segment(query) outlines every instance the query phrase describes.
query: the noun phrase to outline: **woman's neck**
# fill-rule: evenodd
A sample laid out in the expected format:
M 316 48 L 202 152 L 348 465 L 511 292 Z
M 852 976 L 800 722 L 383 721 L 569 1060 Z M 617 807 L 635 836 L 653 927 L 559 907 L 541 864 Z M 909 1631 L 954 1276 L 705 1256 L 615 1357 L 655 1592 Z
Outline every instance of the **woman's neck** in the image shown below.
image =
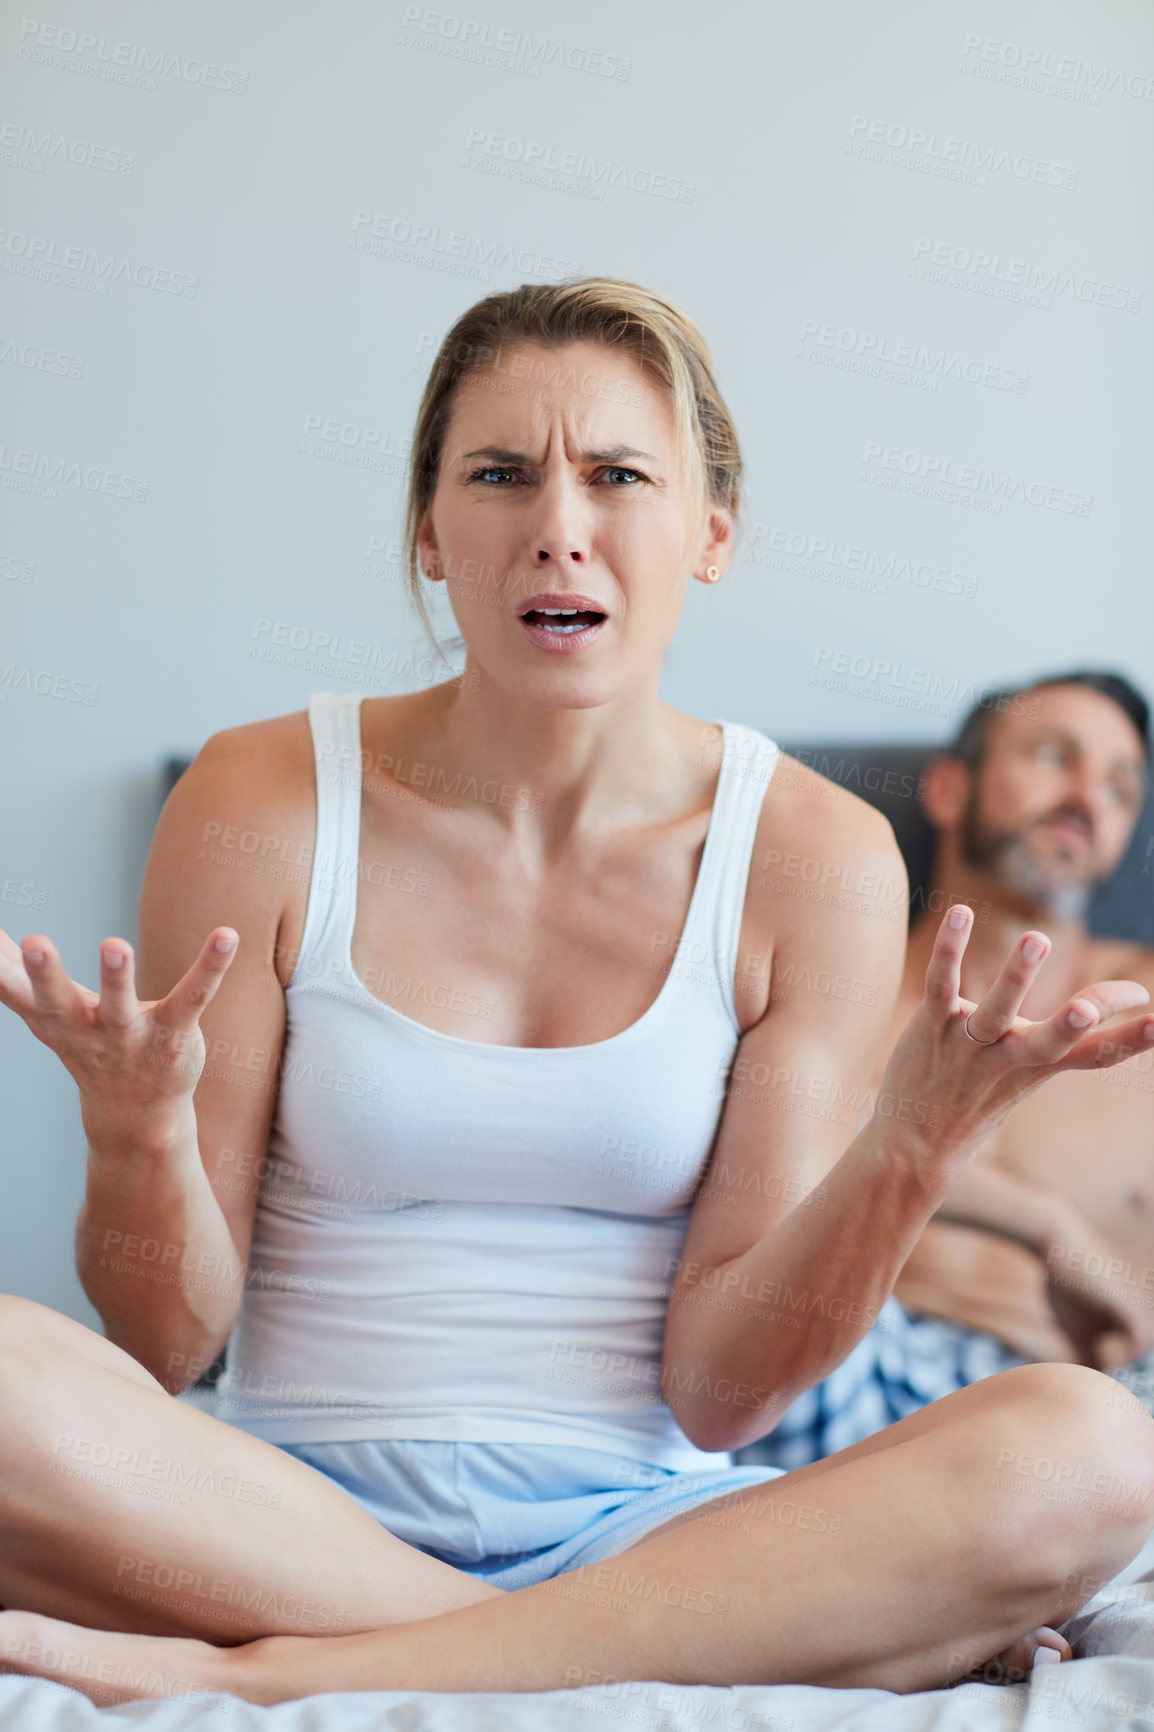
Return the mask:
M 542 709 L 510 696 L 484 677 L 474 678 L 450 680 L 377 717 L 365 715 L 363 748 L 369 760 L 408 762 L 409 773 L 420 764 L 419 783 L 452 799 L 452 789 L 475 785 L 483 789 L 486 808 L 512 831 L 538 831 L 549 837 L 578 828 L 651 823 L 678 817 L 712 795 L 721 758 L 718 730 L 662 703 L 654 692 L 631 693 L 627 698 L 582 709 Z

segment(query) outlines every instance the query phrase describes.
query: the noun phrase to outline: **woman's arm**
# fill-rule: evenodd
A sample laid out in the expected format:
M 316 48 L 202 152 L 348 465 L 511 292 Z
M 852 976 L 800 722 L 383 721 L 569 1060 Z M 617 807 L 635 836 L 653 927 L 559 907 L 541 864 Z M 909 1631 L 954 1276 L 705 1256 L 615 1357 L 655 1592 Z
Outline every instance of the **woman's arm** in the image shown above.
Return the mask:
M 25 938 L 22 952 L 45 951 L 45 963 L 24 965 L 15 945 L 7 948 L 0 995 L 61 1058 L 77 1082 L 88 1149 L 86 1193 L 77 1228 L 78 1267 L 84 1287 L 105 1323 L 106 1333 L 174 1392 L 192 1383 L 227 1341 L 241 1304 L 260 1174 L 275 1104 L 285 1020 L 283 991 L 274 963 L 287 887 L 276 878 L 238 869 L 250 857 L 221 845 L 231 828 L 294 843 L 277 849 L 280 857 L 301 858 L 299 836 L 310 783 L 293 774 L 287 718 L 213 736 L 174 790 L 158 825 L 145 873 L 139 920 L 139 980 L 134 982 L 132 948 L 122 941 L 103 941 L 99 996 L 69 980 L 52 944 Z M 215 950 L 213 941 L 230 930 L 240 939 L 229 954 Z M 108 967 L 108 954 L 127 956 L 120 970 Z
M 864 802 L 845 792 L 830 800 L 824 780 L 799 768 L 766 791 L 748 887 L 745 928 L 752 923 L 771 966 L 769 1008 L 739 1041 L 711 1163 L 696 1200 L 669 1298 L 662 1379 L 665 1397 L 683 1429 L 700 1448 L 734 1449 L 766 1433 L 793 1399 L 839 1362 L 873 1322 L 934 1203 L 887 1164 L 884 1150 L 907 1130 L 915 1105 L 879 1098 L 875 1081 L 903 972 L 908 905 L 905 868 L 888 822 Z
M 86 1194 L 77 1229 L 78 1272 L 111 1340 L 131 1353 L 167 1387 L 177 1389 L 195 1380 L 226 1344 L 241 1306 L 260 1172 L 272 1120 L 285 1022 L 283 990 L 271 963 L 283 904 L 282 883 L 242 867 L 269 858 L 223 847 L 224 836 L 276 833 L 278 790 L 283 778 L 261 741 L 265 726 L 227 732 L 211 739 L 175 787 L 162 814 L 146 866 L 140 903 L 138 970 L 141 997 L 162 997 L 179 978 L 208 930 L 224 922 L 239 934 L 239 945 L 224 982 L 201 1016 L 203 1065 L 193 1093 L 152 1135 L 139 1114 L 89 1102 L 84 1115 L 89 1147 Z
M 1010 1029 L 989 1046 L 980 1046 L 962 1032 L 971 1004 L 958 998 L 957 979 L 971 916 L 962 908 L 962 928 L 942 927 L 927 980 L 927 997 L 898 1042 L 875 1098 L 865 1086 L 888 1024 L 905 935 L 896 938 L 877 901 L 846 895 L 799 908 L 777 907 L 775 977 L 877 980 L 877 1002 L 867 1016 L 850 999 L 797 991 L 771 1007 L 740 1043 L 713 1161 L 695 1206 L 670 1301 L 661 1387 L 686 1434 L 705 1449 L 734 1449 L 766 1433 L 791 1401 L 840 1363 L 875 1320 L 916 1240 L 982 1141 L 1023 1095 L 1063 1067 L 1094 1063 L 1096 1039 L 1061 1023 L 1069 1006 L 1046 1024 L 1027 1024 L 1013 1015 L 1040 962 L 1027 963 L 1019 946 L 975 1017 L 976 1031 Z M 808 846 L 814 859 L 844 860 L 849 883 L 893 881 L 894 867 L 875 825 L 864 808 L 832 811 Z M 1131 983 L 1081 994 L 1093 1014 L 1107 1014 L 1145 1001 L 1145 990 Z M 857 1137 L 849 1138 L 862 1110 L 874 1112 Z M 1143 1044 L 1137 1023 L 1124 1031 L 1133 1045 Z

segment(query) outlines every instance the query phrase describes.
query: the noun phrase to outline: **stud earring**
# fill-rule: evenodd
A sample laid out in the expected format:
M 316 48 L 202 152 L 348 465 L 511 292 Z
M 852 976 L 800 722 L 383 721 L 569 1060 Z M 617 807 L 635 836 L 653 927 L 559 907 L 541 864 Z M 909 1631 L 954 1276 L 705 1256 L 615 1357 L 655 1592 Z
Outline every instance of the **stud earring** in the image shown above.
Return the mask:
M 707 567 L 706 578 L 711 583 L 716 582 L 720 575 L 719 569 L 714 565 Z

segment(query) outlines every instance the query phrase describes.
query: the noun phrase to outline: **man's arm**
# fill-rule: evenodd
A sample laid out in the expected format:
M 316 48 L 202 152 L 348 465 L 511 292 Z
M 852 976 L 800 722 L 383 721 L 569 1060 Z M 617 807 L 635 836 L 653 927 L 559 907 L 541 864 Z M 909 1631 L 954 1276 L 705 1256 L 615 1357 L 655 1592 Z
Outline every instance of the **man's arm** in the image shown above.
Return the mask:
M 1154 1348 L 1154 1295 L 1127 1277 L 1129 1261 L 1117 1252 L 1074 1204 L 1059 1192 L 979 1159 L 958 1176 L 934 1219 L 989 1232 L 1026 1247 L 1045 1265 L 1055 1318 L 1082 1350 L 1085 1361 L 1099 1364 L 1124 1362 Z M 1105 1360 L 1096 1349 L 1101 1336 L 1112 1338 Z
M 1020 1244 L 1045 1261 L 1053 1246 L 1064 1244 L 1077 1235 L 1073 1219 L 1079 1213 L 1056 1191 L 1033 1183 L 982 1161 L 980 1155 L 973 1165 L 961 1173 L 932 1219 L 987 1231 Z M 1083 1223 L 1083 1237 L 1091 1232 L 1088 1223 Z

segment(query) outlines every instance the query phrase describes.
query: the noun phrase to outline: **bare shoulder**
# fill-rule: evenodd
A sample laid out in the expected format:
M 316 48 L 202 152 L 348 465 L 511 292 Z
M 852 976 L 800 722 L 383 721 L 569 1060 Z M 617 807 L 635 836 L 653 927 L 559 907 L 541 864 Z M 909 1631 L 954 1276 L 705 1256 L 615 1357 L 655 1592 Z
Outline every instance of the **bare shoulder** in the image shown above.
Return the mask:
M 866 801 L 786 753 L 781 753 L 760 813 L 755 853 L 766 881 L 762 888 L 767 894 L 789 897 L 833 909 L 857 903 L 874 915 L 893 912 L 904 928 L 908 907 L 907 879 L 903 860 L 890 822 Z
M 142 890 L 142 964 L 156 992 L 166 991 L 173 971 L 215 923 L 237 928 L 249 954 L 258 949 L 266 959 L 303 923 L 316 831 L 315 773 L 307 711 L 224 729 L 209 738 L 171 791 L 155 831 Z
M 780 1016 L 789 982 L 812 980 L 820 982 L 820 991 L 840 995 L 843 990 L 857 1002 L 880 1006 L 885 1016 L 897 992 L 904 960 L 909 901 L 905 865 L 888 819 L 860 798 L 783 752 L 779 758 L 761 806 L 751 863 L 745 911 L 745 929 L 752 952 L 767 959 L 772 989 L 766 1006 Z
M 311 839 L 315 830 L 315 779 L 312 740 L 307 711 L 298 712 L 228 728 L 209 737 L 175 787 L 166 806 L 163 823 L 194 826 L 200 841 L 267 860 L 284 857 L 291 842 L 299 842 L 303 832 Z
M 1087 963 L 1094 979 L 1131 979 L 1146 987 L 1154 999 L 1154 949 L 1128 940 L 1103 938 L 1094 938 L 1089 941 Z M 1088 977 L 1086 984 L 1092 983 Z
M 250 778 L 255 770 L 260 769 L 271 779 L 266 792 L 274 798 L 298 791 L 303 771 L 306 784 L 312 780 L 312 740 L 307 710 L 303 710 L 223 729 L 211 735 L 201 748 L 189 769 L 201 786 L 212 784 L 220 786 Z

